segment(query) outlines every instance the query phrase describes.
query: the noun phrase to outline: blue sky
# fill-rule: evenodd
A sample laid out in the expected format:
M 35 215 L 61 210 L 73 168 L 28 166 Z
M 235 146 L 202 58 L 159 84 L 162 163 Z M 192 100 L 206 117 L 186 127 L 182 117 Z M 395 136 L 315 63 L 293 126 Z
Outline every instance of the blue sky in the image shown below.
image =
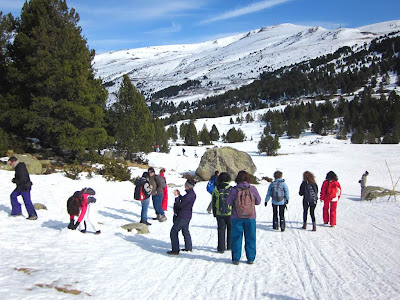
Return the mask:
M 67 0 L 68 6 L 76 9 L 80 16 L 83 35 L 87 38 L 89 47 L 99 53 L 107 51 L 161 45 L 195 43 L 223 37 L 245 32 L 267 26 L 285 23 L 291 23 L 300 25 L 319 26 L 329 29 L 341 27 L 348 27 L 352 28 L 385 21 L 400 19 L 400 0 L 394 0 L 346 0 L 225 0 Z M 4 13 L 10 12 L 15 16 L 19 16 L 22 5 L 26 0 L 0 0 L 0 10 Z

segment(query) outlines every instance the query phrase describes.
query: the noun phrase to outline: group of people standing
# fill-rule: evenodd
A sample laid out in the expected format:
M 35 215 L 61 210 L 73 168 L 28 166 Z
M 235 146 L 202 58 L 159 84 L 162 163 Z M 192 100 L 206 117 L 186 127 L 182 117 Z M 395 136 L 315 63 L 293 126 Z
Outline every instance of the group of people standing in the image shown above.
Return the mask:
M 255 209 L 249 214 L 245 216 L 241 214 L 241 203 L 239 198 L 243 197 L 243 191 L 248 190 L 251 194 L 250 198 L 253 206 L 261 204 L 261 198 L 256 188 L 250 184 L 250 175 L 244 171 L 240 171 L 235 180 L 237 185 L 234 187 L 230 186 L 231 179 L 229 174 L 225 172 L 219 173 L 217 170 L 210 180 L 208 186 L 214 181 L 214 188 L 212 192 L 212 200 L 211 205 L 214 216 L 216 217 L 218 234 L 217 251 L 222 254 L 227 250 L 231 250 L 232 254 L 232 261 L 235 265 L 239 264 L 241 253 L 243 236 L 245 241 L 245 251 L 248 264 L 253 264 L 256 256 L 256 214 Z M 285 209 L 289 202 L 289 189 L 282 176 L 281 170 L 274 173 L 274 181 L 270 183 L 265 200 L 265 207 L 272 198 L 273 217 L 272 228 L 278 230 L 285 231 L 286 226 L 285 221 Z M 329 171 L 324 182 L 323 181 L 319 199 L 324 202 L 323 211 L 323 218 L 324 224 L 328 224 L 332 227 L 336 227 L 336 214 L 337 202 L 341 195 L 341 188 L 337 176 L 333 171 Z M 310 211 L 313 227 L 312 231 L 316 231 L 315 209 L 318 201 L 318 187 L 315 181 L 315 176 L 309 171 L 303 172 L 303 180 L 300 186 L 299 195 L 303 197 L 303 229 L 307 229 L 307 219 L 308 211 Z

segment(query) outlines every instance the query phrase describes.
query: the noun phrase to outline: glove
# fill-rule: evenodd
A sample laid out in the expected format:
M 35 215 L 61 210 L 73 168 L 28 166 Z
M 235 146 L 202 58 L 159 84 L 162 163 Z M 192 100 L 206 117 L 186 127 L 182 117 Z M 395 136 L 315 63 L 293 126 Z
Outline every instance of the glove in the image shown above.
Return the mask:
M 16 179 L 14 177 L 12 180 L 12 183 L 16 183 Z
M 91 196 L 86 199 L 88 199 L 88 203 L 96 203 L 96 198 L 95 197 L 91 197 Z
M 269 202 L 265 202 L 264 206 L 265 205 L 266 208 L 268 203 Z
M 74 226 L 74 219 L 70 219 L 70 222 L 67 228 L 72 230 L 75 229 Z
M 288 204 L 289 202 L 289 200 L 286 200 L 285 204 Z
M 76 230 L 78 227 L 80 223 L 80 222 L 77 221 L 75 224 L 74 226 L 73 224 L 73 230 Z

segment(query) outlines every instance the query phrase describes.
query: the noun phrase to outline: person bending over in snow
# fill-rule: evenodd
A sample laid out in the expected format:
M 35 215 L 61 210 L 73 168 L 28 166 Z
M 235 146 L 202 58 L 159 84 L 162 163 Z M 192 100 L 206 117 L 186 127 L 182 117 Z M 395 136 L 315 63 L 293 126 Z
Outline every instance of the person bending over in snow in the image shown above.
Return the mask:
M 77 220 L 74 224 L 75 215 L 70 214 L 70 222 L 68 226 L 68 229 L 74 230 L 78 228 L 82 233 L 86 233 L 87 223 L 88 223 L 92 226 L 94 230 L 97 235 L 102 232 L 99 230 L 97 221 L 94 220 L 93 204 L 96 202 L 96 198 L 94 198 L 95 192 L 92 188 L 85 188 L 80 191 L 79 208 L 79 215 Z M 83 220 L 83 225 L 82 223 Z

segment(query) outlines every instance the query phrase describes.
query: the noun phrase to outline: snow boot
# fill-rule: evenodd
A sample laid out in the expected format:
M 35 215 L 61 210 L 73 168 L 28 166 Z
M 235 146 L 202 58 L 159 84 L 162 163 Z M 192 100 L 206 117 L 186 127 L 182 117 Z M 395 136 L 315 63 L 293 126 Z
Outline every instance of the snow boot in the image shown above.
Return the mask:
M 316 231 L 316 223 L 314 221 L 313 226 L 313 227 L 312 231 Z
M 307 228 L 307 224 L 308 223 L 304 222 L 302 228 L 302 229 L 306 229 Z
M 282 221 L 280 222 L 281 232 L 283 232 L 285 231 L 285 221 Z

